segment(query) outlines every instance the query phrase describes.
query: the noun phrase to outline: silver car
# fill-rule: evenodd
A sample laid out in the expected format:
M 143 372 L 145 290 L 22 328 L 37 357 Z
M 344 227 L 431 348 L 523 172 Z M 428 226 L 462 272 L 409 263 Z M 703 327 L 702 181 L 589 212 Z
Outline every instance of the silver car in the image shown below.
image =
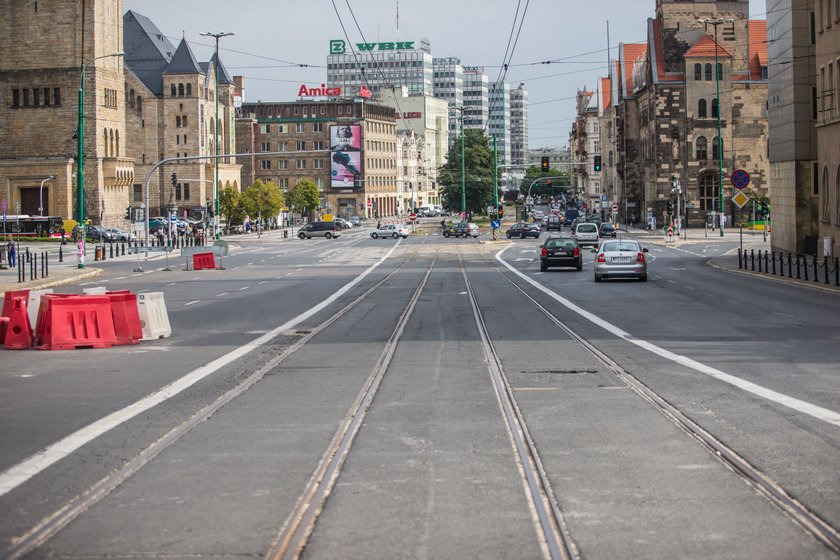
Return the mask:
M 577 240 L 579 245 L 598 245 L 598 227 L 595 223 L 583 222 L 576 225 L 572 236 Z
M 647 280 L 648 254 L 648 248 L 641 248 L 637 241 L 630 239 L 621 239 L 615 240 L 611 239 L 603 241 L 595 252 L 596 253 L 594 274 L 596 282 L 600 282 L 603 278 L 636 278 L 643 282 Z

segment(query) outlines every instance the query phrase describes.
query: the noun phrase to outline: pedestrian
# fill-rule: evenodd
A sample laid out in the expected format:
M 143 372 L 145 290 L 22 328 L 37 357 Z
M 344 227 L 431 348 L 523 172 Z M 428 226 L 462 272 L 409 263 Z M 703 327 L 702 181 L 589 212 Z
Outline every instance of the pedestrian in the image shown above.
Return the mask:
M 251 225 L 250 221 L 246 221 L 245 224 L 245 232 L 246 234 L 250 234 L 251 229 Z
M 16 267 L 16 249 L 14 241 L 9 241 L 8 255 L 9 267 Z
M 381 221 L 378 221 L 377 224 L 376 228 L 377 230 L 381 229 Z

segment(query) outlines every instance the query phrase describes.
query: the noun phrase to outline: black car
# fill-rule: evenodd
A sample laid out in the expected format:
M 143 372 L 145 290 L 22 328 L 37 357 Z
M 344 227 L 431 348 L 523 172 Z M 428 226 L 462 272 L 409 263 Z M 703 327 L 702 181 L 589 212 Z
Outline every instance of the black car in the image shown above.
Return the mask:
M 546 223 L 545 227 L 546 231 L 554 229 L 561 230 L 562 222 L 560 216 L 555 214 L 547 216 Z
M 542 246 L 540 261 L 540 268 L 543 272 L 547 271 L 549 267 L 575 267 L 577 271 L 582 271 L 582 253 L 577 241 L 573 238 L 561 237 L 549 237 Z
M 86 226 L 85 235 L 88 240 L 100 242 L 104 242 L 117 241 L 113 234 L 105 228 L 99 225 Z
M 529 237 L 539 238 L 541 233 L 541 227 L 536 223 L 517 222 L 507 230 L 506 235 L 507 238 L 519 237 L 523 239 Z
M 599 227 L 599 238 L 609 237 L 616 238 L 617 234 L 616 229 L 612 223 L 602 223 Z
M 470 226 L 474 225 L 466 222 L 455 223 L 444 228 L 443 233 L 442 231 L 443 236 L 447 238 L 451 236 L 458 237 L 466 237 L 470 236 L 474 237 L 478 237 L 478 229 Z

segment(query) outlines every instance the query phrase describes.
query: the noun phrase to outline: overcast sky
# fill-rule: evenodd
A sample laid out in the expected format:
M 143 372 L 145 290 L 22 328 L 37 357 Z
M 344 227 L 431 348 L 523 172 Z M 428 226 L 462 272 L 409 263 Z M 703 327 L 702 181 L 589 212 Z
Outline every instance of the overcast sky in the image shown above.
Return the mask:
M 655 0 L 427 0 L 423 2 L 399 1 L 399 27 L 397 31 L 397 0 L 292 0 L 241 0 L 123 0 L 124 11 L 132 10 L 151 19 L 176 46 L 183 33 L 200 62 L 211 59 L 213 41 L 199 35 L 203 31 L 236 33 L 220 42 L 220 57 L 231 75 L 245 75 L 247 101 L 294 101 L 301 84 L 318 85 L 326 81 L 326 58 L 330 39 L 345 39 L 342 23 L 351 42 L 402 41 L 430 40 L 433 57 L 456 56 L 467 66 L 484 66 L 491 83 L 499 76 L 515 19 L 517 23 L 524 18 L 506 76 L 513 89 L 523 82 L 529 93 L 529 148 L 566 146 L 575 110 L 574 98 L 578 89 L 596 89 L 599 76 L 607 76 L 607 23 L 609 19 L 611 55 L 615 59 L 617 43 L 644 42 L 647 18 L 655 16 Z M 751 17 L 764 19 L 764 0 L 751 1 Z

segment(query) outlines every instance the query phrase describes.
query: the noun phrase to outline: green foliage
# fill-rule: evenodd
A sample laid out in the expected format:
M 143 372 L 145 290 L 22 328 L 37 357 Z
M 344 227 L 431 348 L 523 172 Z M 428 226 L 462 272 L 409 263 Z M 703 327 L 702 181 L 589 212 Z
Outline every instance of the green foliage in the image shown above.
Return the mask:
M 270 181 L 266 183 L 258 179 L 254 184 L 247 188 L 242 194 L 240 198 L 240 204 L 241 208 L 245 214 L 249 215 L 252 219 L 258 216 L 269 217 L 277 216 L 283 206 L 283 195 L 278 186 Z
M 287 203 L 293 212 L 305 213 L 310 213 L 319 207 L 320 197 L 317 186 L 313 180 L 305 178 L 300 180 L 297 184 L 290 188 L 286 196 Z
M 443 207 L 454 212 L 460 212 L 462 208 L 462 141 L 465 136 L 464 153 L 464 168 L 466 208 L 469 213 L 484 213 L 487 206 L 493 204 L 494 169 L 492 148 L 488 137 L 481 130 L 469 129 L 464 131 L 464 137 L 457 137 L 450 148 L 445 165 L 440 168 L 437 182 L 441 185 L 440 192 Z
M 535 180 L 545 177 L 551 177 L 551 187 L 549 187 L 547 181 L 543 180 L 536 183 L 531 189 L 531 196 L 547 195 L 552 194 L 552 187 L 554 194 L 560 194 L 562 191 L 570 189 L 570 180 L 568 172 L 551 169 L 547 172 L 543 172 L 539 166 L 531 166 L 526 169 L 526 173 L 520 186 L 520 192 L 527 197 L 529 188 L 533 184 Z
M 227 187 L 219 192 L 219 207 L 221 216 L 229 226 L 235 223 L 241 222 L 244 216 L 244 213 L 240 204 L 241 196 L 240 192 L 231 187 Z

